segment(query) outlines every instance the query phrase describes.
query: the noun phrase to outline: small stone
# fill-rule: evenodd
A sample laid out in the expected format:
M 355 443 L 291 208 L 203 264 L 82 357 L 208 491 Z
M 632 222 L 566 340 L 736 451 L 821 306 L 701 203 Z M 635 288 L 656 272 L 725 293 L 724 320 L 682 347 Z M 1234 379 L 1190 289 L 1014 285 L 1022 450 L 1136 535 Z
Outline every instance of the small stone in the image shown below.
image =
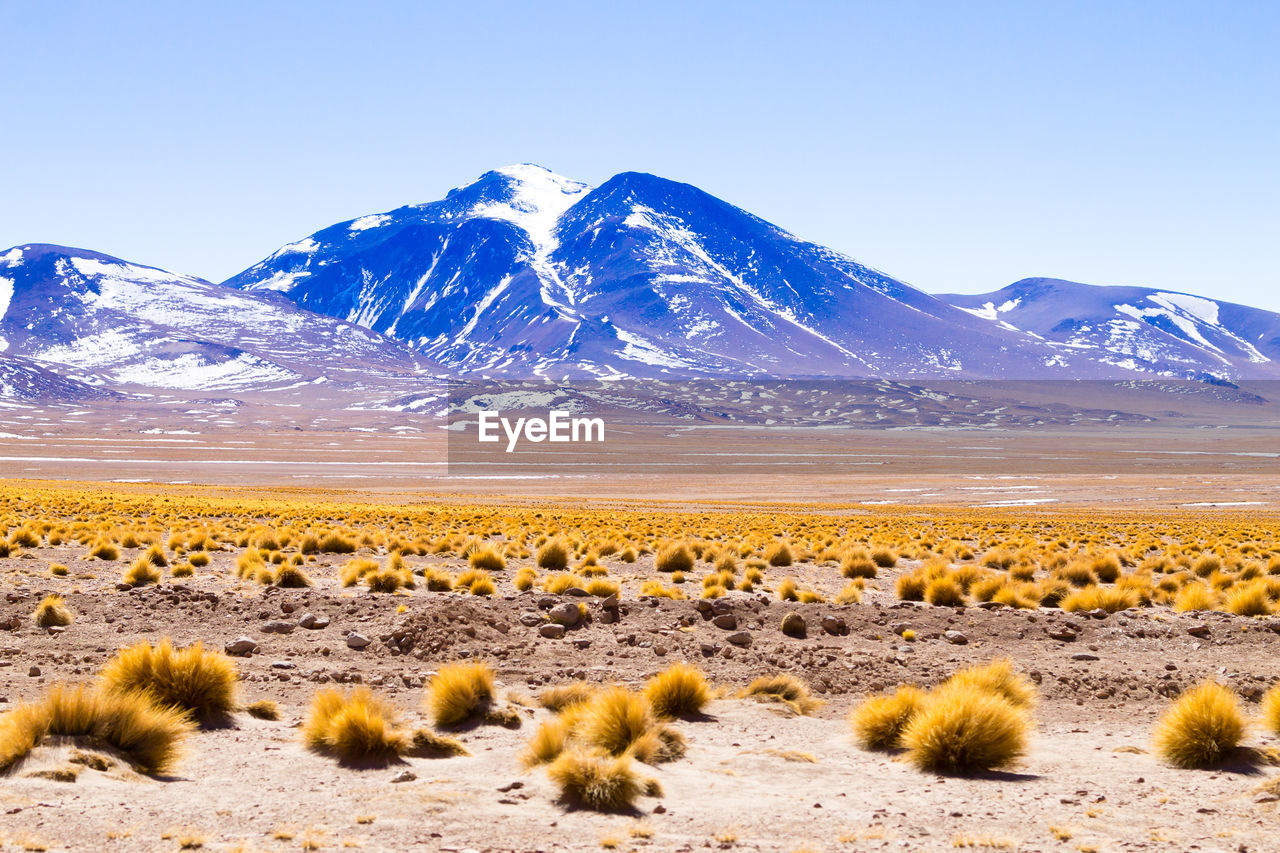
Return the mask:
M 654 643 L 653 650 L 654 654 L 660 657 L 664 657 L 668 651 L 665 645 L 658 643 Z
M 32 665 L 29 669 L 28 673 L 29 677 L 37 677 L 41 676 L 42 672 L 39 666 Z
M 1095 661 L 1099 660 L 1098 656 L 1087 653 L 1076 653 L 1071 656 L 1071 659 L 1077 661 Z
M 292 670 L 297 668 L 293 662 L 287 661 L 275 661 L 270 664 L 272 669 L 285 670 Z
M 241 636 L 225 644 L 224 650 L 227 654 L 235 656 L 242 656 L 251 654 L 257 651 L 259 645 L 253 639 L 246 636 Z
M 394 784 L 414 781 L 418 778 L 411 770 L 405 769 L 390 780 Z
M 124 582 L 120 582 L 115 585 L 115 589 L 118 591 L 125 592 L 132 590 L 132 585 Z
M 969 641 L 967 636 L 960 632 L 955 630 L 949 630 L 943 633 L 943 638 L 949 643 L 957 645 L 966 645 Z
M 1049 631 L 1049 636 L 1053 639 L 1065 642 L 1073 642 L 1078 638 L 1078 634 L 1074 631 L 1068 628 L 1056 628 Z
M 542 637 L 550 639 L 560 639 L 564 637 L 566 633 L 566 629 L 564 625 L 553 623 L 548 623 L 542 625 L 539 629 L 539 633 Z
M 720 644 L 704 642 L 700 644 L 700 651 L 703 656 L 709 657 L 718 653 L 721 649 Z
M 732 612 L 719 614 L 711 620 L 713 625 L 724 630 L 736 630 L 737 626 L 737 618 Z
M 357 650 L 363 649 L 371 644 L 371 640 L 361 634 L 353 632 L 347 636 L 346 643 L 349 648 Z
M 577 625 L 581 617 L 581 612 L 576 603 L 570 602 L 564 602 L 552 608 L 548 614 L 552 622 L 556 623 L 565 627 L 571 628 Z
M 264 633 L 270 633 L 289 634 L 297 627 L 296 623 L 286 620 L 273 620 L 263 624 L 260 629 Z
M 1210 628 L 1208 625 L 1200 624 L 1189 626 L 1186 630 L 1189 635 L 1201 638 L 1209 636 L 1210 632 Z
M 544 620 L 540 614 L 532 612 L 528 612 L 522 614 L 519 618 L 519 623 L 527 627 L 536 627 L 542 624 Z
M 849 630 L 844 619 L 833 615 L 823 616 L 821 623 L 822 631 L 834 636 L 843 636 L 848 634 Z
M 590 594 L 586 590 L 579 587 L 569 587 L 564 592 L 565 596 L 578 597 L 588 597 Z
M 725 639 L 730 643 L 736 646 L 745 647 L 751 646 L 753 641 L 751 633 L 744 631 L 739 631 L 728 635 Z
M 804 618 L 797 613 L 792 612 L 787 614 L 782 620 L 781 627 L 782 633 L 793 638 L 803 638 L 807 636 L 807 626 Z
M 312 630 L 318 630 L 327 627 L 330 623 L 330 618 L 326 616 L 317 616 L 311 613 L 305 613 L 298 622 L 301 628 Z

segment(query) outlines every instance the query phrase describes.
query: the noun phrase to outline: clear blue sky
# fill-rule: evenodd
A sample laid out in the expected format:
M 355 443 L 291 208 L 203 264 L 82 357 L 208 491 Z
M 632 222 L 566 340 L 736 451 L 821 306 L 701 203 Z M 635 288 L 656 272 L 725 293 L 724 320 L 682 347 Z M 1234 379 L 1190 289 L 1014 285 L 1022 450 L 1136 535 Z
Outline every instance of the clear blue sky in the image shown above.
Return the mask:
M 131 3 L 0 0 L 0 159 L 0 247 L 36 241 L 75 245 L 221 281 L 281 246 L 338 220 L 436 198 L 490 168 L 528 160 L 592 184 L 627 169 L 693 183 L 813 241 L 827 244 L 928 291 L 985 291 L 1036 274 L 1103 284 L 1154 285 L 1280 308 L 1280 2 L 782 2 Z

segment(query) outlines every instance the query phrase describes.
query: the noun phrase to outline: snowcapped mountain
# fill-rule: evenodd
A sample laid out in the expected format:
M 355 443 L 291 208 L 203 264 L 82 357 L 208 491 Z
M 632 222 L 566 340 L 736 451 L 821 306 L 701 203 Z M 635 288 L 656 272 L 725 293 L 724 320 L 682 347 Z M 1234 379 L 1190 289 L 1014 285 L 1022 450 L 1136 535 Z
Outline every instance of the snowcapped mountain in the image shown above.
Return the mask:
M 986 322 L 829 249 L 807 242 L 696 188 L 642 173 L 622 173 L 594 189 L 531 164 L 493 171 L 437 201 L 343 222 L 287 246 L 223 284 L 253 292 L 277 291 L 308 310 L 326 313 L 392 336 L 461 373 L 553 376 L 668 375 L 969 377 L 1054 375 L 1067 366 L 1086 376 L 1099 375 L 1099 364 L 1072 351 Z
M 221 285 L 81 250 L 33 243 L 0 253 L 0 396 L 81 398 L 147 388 L 231 393 L 289 389 L 344 388 L 409 409 L 440 395 L 421 381 L 449 373 L 471 378 L 665 377 L 963 379 L 1121 379 L 1159 377 L 1225 380 L 1280 378 L 1280 315 L 1185 294 L 1142 288 L 1096 287 L 1051 279 L 1029 279 L 981 296 L 931 296 L 841 254 L 804 240 L 694 187 L 642 173 L 624 172 L 593 188 L 529 164 L 493 170 L 437 201 L 344 221 L 288 245 Z
M 314 381 L 347 381 L 372 374 L 416 372 L 422 362 L 393 341 L 358 326 L 302 311 L 285 299 L 229 289 L 193 277 L 174 274 L 89 251 L 39 244 L 16 247 L 0 255 L 0 385 L 10 385 L 10 396 L 27 396 L 44 388 L 48 396 L 76 396 L 92 386 L 103 389 L 160 388 L 193 391 L 248 391 L 287 387 Z
M 1016 330 L 1123 369 L 1164 375 L 1230 378 L 1280 378 L 1280 314 L 1187 294 L 1137 287 L 1095 286 L 1048 278 L 1024 279 L 993 293 L 978 295 L 946 295 L 941 298 L 1008 331 Z

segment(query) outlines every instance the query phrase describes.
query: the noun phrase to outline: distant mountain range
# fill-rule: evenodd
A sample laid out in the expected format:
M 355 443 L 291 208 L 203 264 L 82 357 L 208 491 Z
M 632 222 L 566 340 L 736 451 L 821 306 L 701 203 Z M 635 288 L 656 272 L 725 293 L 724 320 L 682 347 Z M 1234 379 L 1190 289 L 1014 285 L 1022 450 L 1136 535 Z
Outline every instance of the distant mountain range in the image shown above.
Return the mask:
M 91 396 L 158 388 L 232 393 L 331 382 L 357 385 L 391 376 L 588 377 L 874 377 L 907 380 L 1173 377 L 1222 381 L 1280 377 L 1280 314 L 1156 289 L 1093 286 L 1051 279 L 1027 279 L 986 295 L 929 295 L 830 249 L 808 242 L 694 187 L 641 173 L 621 173 L 595 189 L 529 164 L 492 171 L 436 201 L 345 221 L 289 244 L 220 285 L 82 250 L 27 244 L 0 254 L 0 396 Z

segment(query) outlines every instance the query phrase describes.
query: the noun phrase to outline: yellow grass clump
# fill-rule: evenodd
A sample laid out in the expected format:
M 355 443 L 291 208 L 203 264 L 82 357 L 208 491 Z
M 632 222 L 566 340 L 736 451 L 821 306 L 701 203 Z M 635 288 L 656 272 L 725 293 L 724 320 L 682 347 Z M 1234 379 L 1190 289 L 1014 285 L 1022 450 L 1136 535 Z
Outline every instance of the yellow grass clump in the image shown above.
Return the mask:
M 570 556 L 568 547 L 560 540 L 551 540 L 542 545 L 536 553 L 536 562 L 539 567 L 551 571 L 562 571 L 567 568 Z
M 123 582 L 135 587 L 143 586 L 158 583 L 161 578 L 161 573 L 151 561 L 143 557 L 133 562 L 130 567 L 122 576 Z
M 33 618 L 38 626 L 43 628 L 67 626 L 73 621 L 73 612 L 66 606 L 64 597 L 56 594 L 49 594 L 39 603 L 33 614 Z
M 872 696 L 853 709 L 849 714 L 848 721 L 858 741 L 864 748 L 874 750 L 890 750 L 902 747 L 902 734 L 908 724 L 926 703 L 926 693 L 917 687 L 904 685 L 897 688 L 894 692 Z
M 236 695 L 238 676 L 234 665 L 227 656 L 219 652 L 206 651 L 199 642 L 185 649 L 176 650 L 166 638 L 156 648 L 145 642 L 121 650 L 103 669 L 100 676 L 103 687 L 110 692 L 141 692 L 150 697 L 160 706 L 172 706 L 190 713 L 194 719 L 204 724 L 222 723 L 237 708 Z
M 324 689 L 316 692 L 303 727 L 303 738 L 309 748 L 330 755 L 347 764 L 386 764 L 408 750 L 410 740 L 399 725 L 399 716 L 394 707 L 365 687 L 360 687 L 347 694 L 334 689 Z
M 506 562 L 503 556 L 491 546 L 486 546 L 475 549 L 470 555 L 469 564 L 473 569 L 489 571 L 500 571 L 505 568 Z
M 1182 768 L 1200 768 L 1212 766 L 1221 762 L 1238 746 L 1245 732 L 1245 721 L 1236 696 L 1231 690 L 1213 681 L 1206 681 L 1180 695 L 1159 720 L 1154 731 L 1154 742 L 1157 752 L 1169 763 Z
M 798 714 L 807 715 L 822 705 L 822 701 L 813 697 L 807 685 L 799 679 L 786 673 L 779 673 L 773 675 L 760 677 L 752 681 L 741 695 L 745 698 L 750 698 L 760 701 L 778 702 L 789 707 Z
M 104 692 L 82 687 L 54 685 L 43 699 L 19 705 L 0 718 L 0 772 L 8 772 L 48 737 L 82 738 L 87 746 L 106 745 L 124 754 L 138 771 L 154 775 L 169 771 L 180 756 L 183 742 L 193 728 L 184 713 L 175 708 L 158 706 L 148 697 L 137 692 L 127 693 Z
M 458 726 L 484 713 L 494 698 L 494 672 L 487 664 L 457 662 L 441 666 L 429 683 L 425 700 L 426 707 L 435 725 L 443 727 Z
M 567 684 L 550 687 L 542 691 L 538 698 L 541 705 L 554 713 L 559 713 L 571 707 L 589 702 L 600 689 L 593 685 L 583 682 L 575 682 Z
M 976 688 L 1002 697 L 1017 707 L 1029 710 L 1035 707 L 1038 694 L 1034 683 L 1028 678 L 1015 670 L 1012 661 L 1008 659 L 998 659 L 988 664 L 962 669 L 953 674 L 943 685 L 949 687 Z
M 680 661 L 648 680 L 644 692 L 655 714 L 664 719 L 698 714 L 711 698 L 711 691 L 703 671 Z
M 971 685 L 952 685 L 937 691 L 911 719 L 901 734 L 901 741 L 909 761 L 921 770 L 952 774 L 964 774 L 1000 769 L 1014 764 L 1026 751 L 1030 722 L 1027 714 L 1000 695 Z
M 571 806 L 605 812 L 619 812 L 633 809 L 636 798 L 643 792 L 643 784 L 635 772 L 630 757 L 606 757 L 569 750 L 561 755 L 548 767 L 548 774 L 559 790 L 561 800 Z
M 676 543 L 660 548 L 655 556 L 655 567 L 658 572 L 687 572 L 693 569 L 695 560 L 693 554 L 684 543 Z
M 1268 689 L 1261 699 L 1261 711 L 1263 724 L 1267 730 L 1273 734 L 1280 735 L 1280 683 Z

